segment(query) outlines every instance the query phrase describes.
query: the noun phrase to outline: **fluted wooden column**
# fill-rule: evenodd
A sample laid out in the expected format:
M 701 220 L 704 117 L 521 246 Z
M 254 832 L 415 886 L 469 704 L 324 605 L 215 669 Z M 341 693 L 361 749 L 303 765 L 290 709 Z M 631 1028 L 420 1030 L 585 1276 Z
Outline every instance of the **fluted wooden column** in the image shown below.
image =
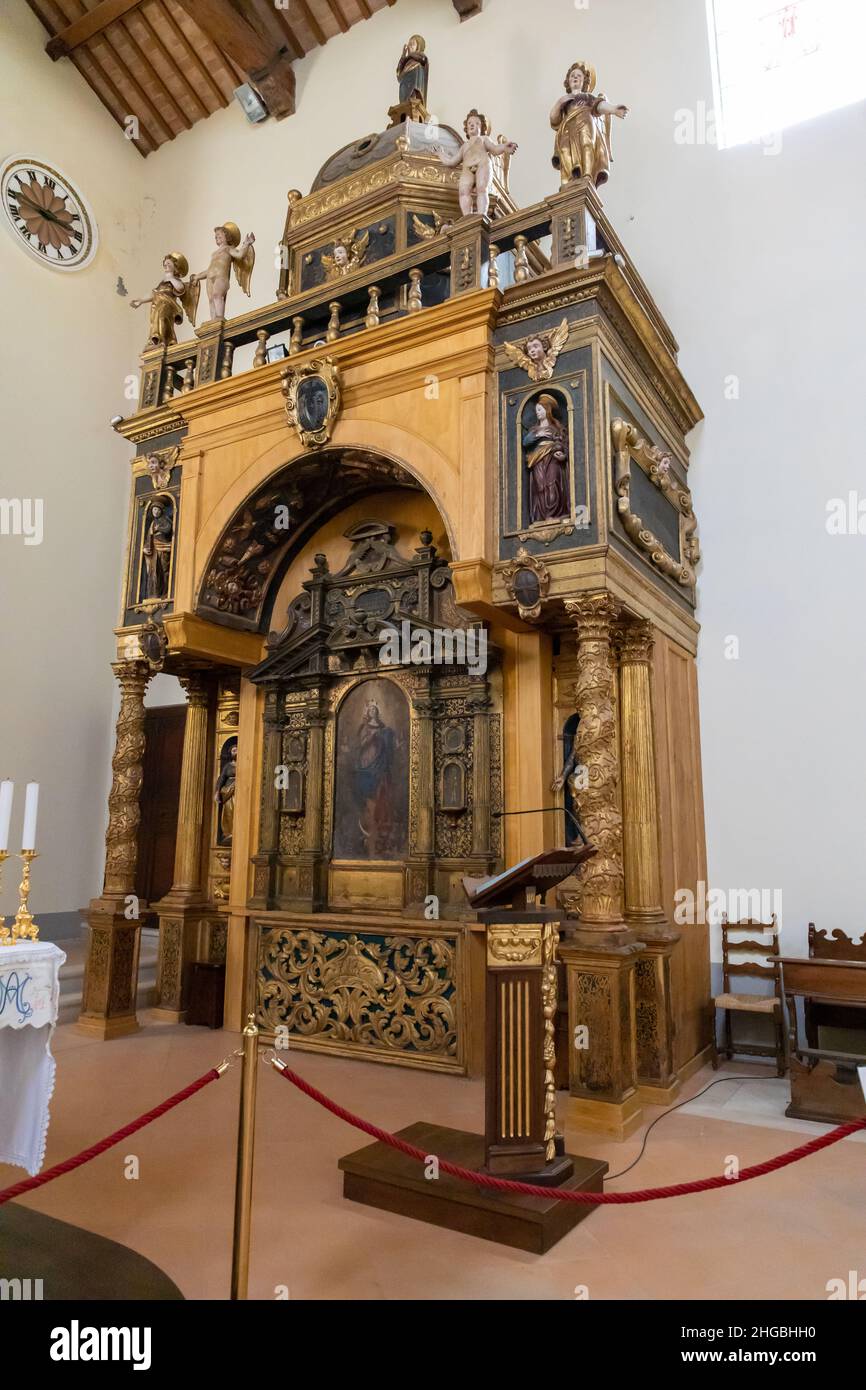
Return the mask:
M 623 906 L 624 890 L 622 822 L 618 797 L 619 774 L 612 655 L 613 625 L 620 612 L 620 604 L 606 591 L 566 601 L 566 611 L 574 618 L 577 628 L 577 679 L 574 696 L 579 719 L 576 740 L 577 760 L 588 769 L 587 786 L 578 796 L 580 819 L 589 841 L 597 848 L 597 855 L 585 863 L 581 871 L 580 922 L 582 930 L 624 930 Z
M 305 709 L 307 728 L 306 759 L 306 810 L 303 833 L 302 863 L 299 868 L 298 893 L 304 907 L 314 910 L 327 900 L 326 866 L 323 855 L 325 796 L 325 735 L 327 720 L 327 703 L 321 690 L 312 692 Z
M 653 645 L 652 623 L 641 621 L 621 627 L 617 635 L 620 669 L 623 841 L 626 920 L 637 929 L 649 924 L 664 925 L 665 916 L 661 903 L 661 882 L 651 690 L 651 664 Z
M 423 673 L 418 676 L 412 699 L 415 722 L 416 776 L 414 814 L 415 825 L 409 877 L 408 896 L 417 909 L 434 889 L 432 868 L 435 851 L 435 796 L 433 715 L 434 711 L 429 673 Z
M 212 687 L 206 675 L 197 672 L 181 675 L 180 680 L 187 694 L 187 708 L 182 758 L 173 887 L 157 906 L 160 928 L 156 1007 L 175 1020 L 182 1020 L 186 1007 L 186 967 L 196 956 L 199 932 L 206 905 L 202 888 L 202 840 L 208 743 L 208 716 Z
M 136 1002 L 140 930 L 140 923 L 132 903 L 133 916 L 126 900 L 134 895 L 137 860 L 137 836 L 140 819 L 140 797 L 145 740 L 144 727 L 144 694 L 152 672 L 144 661 L 123 661 L 112 665 L 121 693 L 113 757 L 103 890 L 100 897 L 93 899 L 84 917 L 90 929 L 82 1012 L 78 1019 L 79 1028 L 105 1039 L 137 1031 Z
M 285 724 L 284 694 L 274 687 L 266 690 L 263 720 L 262 782 L 258 851 L 253 857 L 254 871 L 254 891 L 250 906 L 266 909 L 275 906 L 277 857 L 279 850 L 279 801 L 276 786 L 276 769 L 281 765 L 283 752 L 282 743 Z M 317 794 L 316 789 L 308 785 L 308 799 Z
M 472 851 L 474 856 L 485 858 L 490 857 L 491 827 L 490 781 L 491 764 L 490 749 L 490 698 L 485 692 L 472 697 L 470 702 L 473 713 L 473 764 Z
M 197 673 L 179 678 L 187 694 L 187 708 L 183 747 L 174 874 L 172 895 L 201 896 L 201 850 L 204 804 L 204 787 L 207 762 L 207 738 L 210 685 L 202 675 Z
M 620 665 L 620 691 L 625 918 L 643 940 L 643 951 L 635 967 L 636 1053 L 637 1077 L 640 1093 L 657 1103 L 671 1103 L 680 1087 L 673 1068 L 673 1022 L 671 980 L 671 957 L 680 936 L 668 923 L 661 901 L 661 875 L 652 699 L 653 624 L 641 620 L 622 625 L 616 639 Z

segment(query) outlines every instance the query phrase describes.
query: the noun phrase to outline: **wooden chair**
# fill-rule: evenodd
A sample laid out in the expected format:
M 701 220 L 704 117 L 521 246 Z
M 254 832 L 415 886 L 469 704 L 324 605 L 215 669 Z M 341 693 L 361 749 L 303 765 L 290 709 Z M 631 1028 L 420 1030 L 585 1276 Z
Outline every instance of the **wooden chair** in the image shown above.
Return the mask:
M 843 1029 L 863 1030 L 866 1023 L 863 1010 L 819 1000 L 805 999 L 804 1004 L 804 1029 L 807 1045 L 814 1048 L 819 1048 L 819 1026 Z M 835 929 L 830 933 L 823 929 L 818 930 L 811 921 L 808 925 L 808 958 L 824 958 L 849 961 L 866 961 L 866 932 L 858 943 L 839 928 Z
M 774 913 L 769 923 L 748 919 L 735 923 L 728 923 L 727 915 L 723 914 L 721 923 L 723 955 L 723 993 L 713 999 L 713 1068 L 718 1069 L 720 1052 L 716 1039 L 716 1010 L 723 1009 L 725 1020 L 725 1044 L 723 1052 L 728 1060 L 736 1053 L 740 1055 L 775 1057 L 778 1076 L 784 1076 L 787 1067 L 778 959 L 779 955 L 779 930 Z M 732 1016 L 734 1012 L 758 1013 L 773 1016 L 776 1045 L 732 1042 Z M 772 995 L 731 992 L 731 978 L 745 976 L 758 977 L 772 980 L 774 988 Z M 733 961 L 731 957 L 738 955 L 761 956 L 766 963 Z M 769 941 L 753 939 L 755 933 L 771 936 Z M 746 933 L 746 940 L 735 939 L 742 933 Z

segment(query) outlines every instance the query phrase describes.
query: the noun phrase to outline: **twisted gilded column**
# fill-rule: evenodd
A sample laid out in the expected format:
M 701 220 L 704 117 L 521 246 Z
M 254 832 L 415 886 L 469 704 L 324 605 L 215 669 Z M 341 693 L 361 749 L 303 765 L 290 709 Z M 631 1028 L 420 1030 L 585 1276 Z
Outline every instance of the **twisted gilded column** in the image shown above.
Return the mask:
M 151 673 L 146 663 L 138 660 L 113 663 L 112 668 L 120 687 L 121 701 L 116 724 L 115 748 L 112 760 L 112 784 L 108 799 L 109 819 L 106 834 L 106 850 L 103 897 L 122 897 L 134 891 L 137 860 L 137 835 L 140 818 L 139 800 L 141 788 L 145 742 L 144 723 L 144 696 Z
M 139 1028 L 136 1012 L 140 925 L 134 898 L 144 750 L 144 695 L 151 673 L 146 662 L 133 660 L 113 663 L 121 694 L 113 759 L 102 896 L 93 899 L 84 917 L 90 929 L 82 1008 L 78 1022 L 79 1028 L 104 1039 L 134 1032 Z
M 587 769 L 587 784 L 579 797 L 579 818 L 590 842 L 598 853 L 584 864 L 581 872 L 580 925 L 584 930 L 623 930 L 623 907 L 624 888 L 622 822 L 618 798 L 619 776 L 612 654 L 613 626 L 621 610 L 618 601 L 605 591 L 565 601 L 566 611 L 574 618 L 577 629 L 577 676 L 575 702 L 579 718 L 576 740 L 577 761 Z

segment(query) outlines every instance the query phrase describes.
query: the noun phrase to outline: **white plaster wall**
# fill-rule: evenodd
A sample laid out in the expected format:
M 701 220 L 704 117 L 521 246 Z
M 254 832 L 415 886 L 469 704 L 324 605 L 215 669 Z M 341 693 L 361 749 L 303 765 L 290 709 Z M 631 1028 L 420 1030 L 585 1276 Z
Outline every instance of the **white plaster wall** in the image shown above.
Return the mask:
M 109 417 L 124 412 L 123 370 L 132 342 L 131 313 L 115 291 L 117 278 L 139 263 L 142 159 L 117 132 L 99 103 L 68 62 L 52 65 L 44 53 L 45 32 L 22 0 L 0 3 L 0 154 L 29 153 L 55 163 L 79 186 L 97 212 L 101 246 L 92 265 L 74 274 L 55 273 L 32 260 L 0 229 L 0 281 L 2 297 L 0 344 L 0 497 L 42 498 L 45 534 L 41 545 L 25 546 L 22 537 L 0 535 L 0 625 L 3 652 L 0 681 L 0 777 L 13 777 L 18 785 L 11 844 L 19 847 L 25 781 L 38 780 L 42 787 L 33 905 L 39 914 L 75 910 L 100 889 L 112 731 L 112 659 L 128 493 L 128 448 L 108 428 Z M 17 906 L 17 860 L 7 863 L 0 909 L 8 914 Z
M 214 223 L 230 218 L 256 233 L 259 256 L 249 302 L 233 287 L 229 313 L 274 299 L 277 272 L 272 262 L 290 187 L 306 192 L 322 161 L 337 148 L 385 125 L 401 45 L 413 31 L 425 34 L 431 65 L 429 105 L 439 118 L 457 127 L 473 104 L 521 145 L 512 165 L 512 191 L 525 204 L 555 189 L 548 113 L 570 61 L 583 56 L 596 65 L 602 90 L 632 107 L 628 121 L 616 127 L 615 164 L 604 197 L 609 214 L 681 343 L 681 364 L 708 417 L 694 433 L 692 476 L 705 559 L 700 581 L 702 734 L 710 884 L 782 890 L 787 948 L 802 950 L 807 920 L 858 931 L 866 924 L 861 908 L 864 758 L 860 716 L 866 664 L 858 621 L 866 537 L 827 535 L 826 500 L 866 486 L 856 438 L 864 369 L 861 277 L 866 109 L 862 103 L 784 132 L 779 153 L 676 143 L 677 111 L 713 107 L 705 13 L 699 0 L 593 0 L 584 8 L 565 0 L 486 0 L 482 15 L 461 25 L 448 4 L 401 0 L 297 64 L 299 112 L 288 120 L 252 127 L 233 105 L 140 162 L 73 72 L 65 83 L 84 131 L 52 124 L 33 100 L 21 105 L 22 136 L 46 133 L 42 145 L 81 177 L 108 239 L 116 218 L 128 225 L 114 252 L 128 267 L 131 293 L 145 294 L 166 249 L 182 249 L 196 269 L 207 265 Z M 104 823 L 92 788 L 104 789 L 105 694 L 89 700 L 81 739 L 82 703 L 64 725 L 75 746 L 67 798 L 87 794 L 91 812 L 72 858 L 94 863 Z M 116 385 L 77 360 L 75 386 L 63 384 L 88 463 L 100 458 L 100 478 L 122 489 L 108 461 L 119 449 L 102 429 Z M 104 671 L 117 601 L 117 538 L 92 526 L 98 548 L 91 558 L 80 533 L 70 541 L 73 569 L 94 566 L 86 623 Z M 99 261 L 91 274 L 116 343 L 125 342 L 132 371 L 141 334 L 123 335 L 128 302 L 115 301 Z M 41 271 L 46 318 L 35 339 L 76 338 Z M 30 54 L 26 85 L 56 101 L 63 64 L 40 66 Z M 41 590 L 33 601 L 37 629 L 48 630 L 48 560 Z M 76 169 L 69 141 L 89 141 L 94 165 Z M 28 703 L 39 709 L 38 681 L 27 674 Z M 739 640 L 739 659 L 725 659 L 726 637 Z M 739 378 L 739 398 L 726 399 L 726 378 Z M 89 489 L 90 503 L 107 508 L 106 493 Z M 66 817 L 58 814 L 48 830 L 63 837 Z M 45 394 L 24 374 L 29 400 Z M 46 699 L 45 718 L 58 719 L 57 701 Z M 88 355 L 101 350 L 88 331 Z M 52 455 L 52 487 L 61 467 Z

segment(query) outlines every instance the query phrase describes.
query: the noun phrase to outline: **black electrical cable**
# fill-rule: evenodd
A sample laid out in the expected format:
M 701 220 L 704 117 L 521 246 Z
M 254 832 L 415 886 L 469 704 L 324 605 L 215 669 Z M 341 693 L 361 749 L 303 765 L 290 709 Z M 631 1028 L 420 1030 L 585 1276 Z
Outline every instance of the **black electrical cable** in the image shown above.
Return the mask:
M 715 1085 L 733 1081 L 743 1082 L 762 1081 L 778 1081 L 779 1077 L 741 1076 L 729 1076 L 719 1078 L 713 1081 L 693 1096 L 671 1107 L 655 1118 L 645 1132 L 640 1152 L 633 1162 L 625 1168 L 614 1174 L 604 1177 L 605 1185 L 625 1175 L 640 1162 L 644 1155 L 648 1138 L 651 1131 L 660 1121 L 673 1113 L 677 1110 L 694 1102 Z

